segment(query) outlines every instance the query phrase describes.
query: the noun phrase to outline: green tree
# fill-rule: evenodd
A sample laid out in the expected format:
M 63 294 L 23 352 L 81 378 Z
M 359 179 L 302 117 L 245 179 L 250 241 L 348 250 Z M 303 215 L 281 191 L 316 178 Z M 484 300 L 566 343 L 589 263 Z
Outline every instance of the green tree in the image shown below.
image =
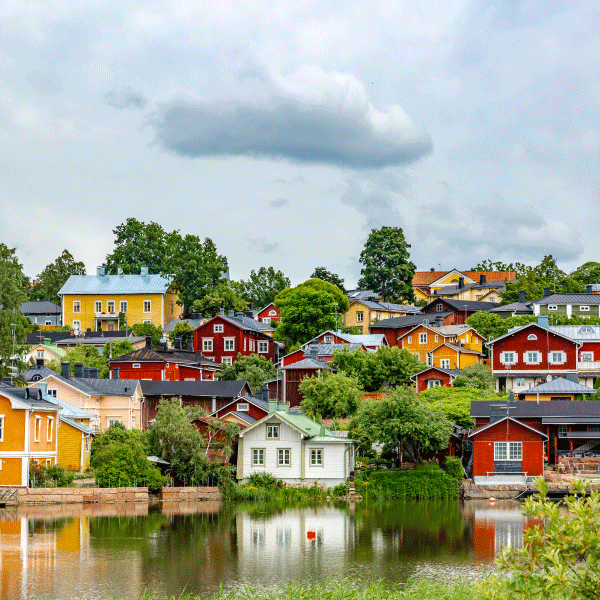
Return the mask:
M 177 323 L 173 329 L 168 335 L 172 345 L 174 344 L 176 338 L 181 338 L 182 348 L 186 348 L 189 341 L 193 339 L 194 331 L 188 322 L 183 321 Z
M 45 267 L 43 271 L 38 275 L 31 293 L 31 298 L 35 300 L 43 300 L 47 297 L 53 302 L 60 305 L 61 299 L 58 292 L 63 286 L 71 275 L 86 275 L 84 262 L 76 261 L 70 252 L 65 249 L 59 257 L 53 262 Z
M 384 226 L 377 230 L 373 229 L 370 234 L 360 257 L 360 262 L 363 266 L 361 273 L 362 277 L 358 282 L 358 286 L 365 289 L 370 289 L 378 293 L 386 300 L 395 299 L 407 302 L 414 302 L 415 298 L 412 283 L 416 267 L 409 259 L 409 251 L 410 245 L 406 242 L 402 228 Z
M 355 377 L 362 388 L 368 392 L 379 391 L 385 385 L 392 387 L 411 384 L 411 376 L 426 368 L 425 364 L 421 363 L 415 355 L 406 349 L 383 347 L 373 353 L 360 350 L 351 351 L 347 348 L 334 351 L 332 364 L 341 372 L 350 377 Z
M 584 286 L 588 284 L 595 284 L 600 283 L 600 262 L 589 261 L 585 263 L 569 274 L 569 277 Z
M 290 286 L 290 280 L 282 272 L 271 267 L 261 267 L 256 271 L 252 270 L 247 281 L 243 280 L 239 282 L 240 288 L 240 295 L 248 302 L 253 304 L 254 308 L 259 309 L 269 305 L 274 300 L 277 295 Z
M 123 339 L 113 343 L 109 342 L 105 347 L 104 354 L 108 355 L 109 359 L 113 358 L 117 358 L 124 355 L 134 351 L 134 347 L 129 339 Z
M 345 326 L 341 328 L 341 333 L 353 335 L 362 335 L 362 330 L 357 326 Z
M 326 281 L 335 285 L 340 288 L 343 293 L 347 293 L 344 287 L 344 279 L 341 278 L 336 274 L 327 270 L 325 267 L 321 266 L 322 267 L 316 267 L 315 270 L 311 276 L 311 278 L 317 278 Z
M 490 368 L 484 364 L 477 363 L 463 369 L 460 375 L 456 377 L 453 383 L 453 387 L 459 388 L 460 387 L 471 388 L 483 390 L 493 390 L 495 386 L 495 377 Z
M 88 345 L 79 345 L 67 349 L 66 353 L 62 360 L 70 362 L 70 371 L 72 376 L 74 376 L 75 363 L 83 363 L 84 367 L 99 368 L 99 378 L 108 378 L 109 374 L 108 362 L 106 356 L 100 353 L 98 349 L 94 346 Z M 45 365 L 49 368 L 60 374 L 61 372 L 61 362 L 57 361 L 48 361 Z
M 275 305 L 280 311 L 281 321 L 275 332 L 276 338 L 290 345 L 306 342 L 325 330 L 330 329 L 337 329 L 341 321 L 341 317 L 349 308 L 348 299 L 337 286 L 319 279 L 311 279 L 293 288 L 286 288 L 275 299 Z
M 249 306 L 246 300 L 241 297 L 237 294 L 232 286 L 230 286 L 223 280 L 217 284 L 215 288 L 209 291 L 200 299 L 194 300 L 191 308 L 191 312 L 196 313 L 201 313 L 204 318 L 209 318 L 218 314 L 221 307 L 227 311 L 231 310 L 245 312 L 248 310 Z
M 352 415 L 357 411 L 359 400 L 363 393 L 356 378 L 349 377 L 341 373 L 333 373 L 329 371 L 325 371 L 319 376 L 303 378 L 298 388 L 303 395 L 302 406 L 305 412 L 309 417 L 334 418 L 347 417 Z
M 477 585 L 483 599 L 496 600 L 532 598 L 553 599 L 558 598 L 571 600 L 596 599 L 600 597 L 600 535 L 598 523 L 598 514 L 600 510 L 600 492 L 590 490 L 590 483 L 579 480 L 573 484 L 573 491 L 564 501 L 564 506 L 548 499 L 548 486 L 542 478 L 538 478 L 535 483 L 540 494 L 526 499 L 524 515 L 535 518 L 538 524 L 526 529 L 523 536 L 523 548 L 506 547 L 497 560 L 498 571 Z
M 275 379 L 277 375 L 277 370 L 271 361 L 260 355 L 256 354 L 245 356 L 238 354 L 236 360 L 230 365 L 223 365 L 219 379 L 233 381 L 247 381 L 253 393 L 255 393 L 260 390 L 264 382 Z
M 418 396 L 413 387 L 398 387 L 388 396 L 376 401 L 369 400 L 361 403 L 354 419 L 362 435 L 372 443 L 377 441 L 409 454 L 414 462 L 419 462 L 422 453 L 426 451 L 437 451 L 447 447 L 452 430 L 452 425 L 441 412 L 431 408 L 429 404 Z
M 154 347 L 157 347 L 162 337 L 162 329 L 156 326 L 151 323 L 138 323 L 131 326 L 134 336 L 139 337 L 152 337 L 152 342 Z
M 30 325 L 29 320 L 20 313 L 20 304 L 28 299 L 24 286 L 26 279 L 22 271 L 22 267 L 17 258 L 14 249 L 9 248 L 4 244 L 0 242 L 0 376 L 4 377 L 11 375 L 17 376 L 25 367 L 24 363 L 15 357 L 23 355 L 25 350 L 26 335 Z

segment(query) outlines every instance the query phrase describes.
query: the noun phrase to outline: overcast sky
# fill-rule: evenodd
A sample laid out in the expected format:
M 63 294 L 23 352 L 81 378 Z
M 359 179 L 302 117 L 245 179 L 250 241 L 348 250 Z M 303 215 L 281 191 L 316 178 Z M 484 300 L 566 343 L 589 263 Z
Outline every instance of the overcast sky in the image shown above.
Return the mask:
M 0 241 L 15 248 L 27 274 L 33 277 L 66 248 L 93 273 L 113 247 L 113 228 L 131 217 L 214 240 L 220 252 L 228 257 L 232 279 L 247 278 L 251 269 L 273 265 L 298 284 L 323 265 L 354 285 L 360 273 L 358 258 L 371 228 L 402 226 L 418 269 L 467 269 L 484 259 L 538 263 L 551 252 L 566 271 L 588 260 L 600 260 L 598 218 L 600 206 L 600 5 L 597 1 L 323 0 L 144 0 L 4 0 L 0 5 Z

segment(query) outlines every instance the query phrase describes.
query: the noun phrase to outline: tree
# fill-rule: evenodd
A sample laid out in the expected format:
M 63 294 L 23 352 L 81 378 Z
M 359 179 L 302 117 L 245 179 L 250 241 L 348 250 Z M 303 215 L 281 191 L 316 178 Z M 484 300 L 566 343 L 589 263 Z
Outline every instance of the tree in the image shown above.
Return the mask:
M 193 339 L 194 331 L 190 325 L 186 321 L 176 323 L 173 329 L 168 335 L 172 345 L 174 344 L 176 338 L 181 338 L 182 348 L 186 348 L 189 341 Z
M 62 360 L 70 362 L 70 369 L 71 375 L 74 375 L 75 363 L 83 363 L 84 367 L 99 368 L 99 378 L 103 379 L 109 377 L 109 370 L 107 358 L 104 354 L 100 354 L 99 350 L 95 346 L 87 345 L 78 345 L 68 349 Z M 50 361 L 45 364 L 49 368 L 60 374 L 61 372 L 61 363 L 58 361 Z
M 495 378 L 490 368 L 484 364 L 477 363 L 463 369 L 460 375 L 456 377 L 453 383 L 453 387 L 460 388 L 460 387 L 471 388 L 482 390 L 493 390 L 495 386 Z
M 261 267 L 256 271 L 252 270 L 247 281 L 243 280 L 239 282 L 240 288 L 240 295 L 248 302 L 253 304 L 254 308 L 260 309 L 272 303 L 278 294 L 290 286 L 290 280 L 282 272 L 271 267 Z
M 26 334 L 29 327 L 29 320 L 19 311 L 21 303 L 27 300 L 27 294 L 24 287 L 26 279 L 22 271 L 22 266 L 15 255 L 15 249 L 10 249 L 4 244 L 0 242 L 0 376 L 5 377 L 11 375 L 16 375 L 26 367 L 17 357 L 23 355 L 25 350 Z
M 409 250 L 410 246 L 406 241 L 402 229 L 384 226 L 380 229 L 371 231 L 364 249 L 361 253 L 359 262 L 363 265 L 361 272 L 362 277 L 358 282 L 359 287 L 372 290 L 380 294 L 385 300 L 396 299 L 408 302 L 414 302 L 415 298 L 412 283 L 416 267 L 409 259 Z
M 200 313 L 206 318 L 212 317 L 219 313 L 220 309 L 223 308 L 227 311 L 230 310 L 246 312 L 249 307 L 247 302 L 236 293 L 233 287 L 228 285 L 225 281 L 220 281 L 214 289 L 210 291 L 200 299 L 193 301 L 191 309 L 192 313 Z
M 281 322 L 275 332 L 276 338 L 290 345 L 305 342 L 327 329 L 337 329 L 342 316 L 349 308 L 348 299 L 337 286 L 319 279 L 311 279 L 293 288 L 286 288 L 275 299 L 275 305 L 280 311 Z
M 564 505 L 551 501 L 548 497 L 548 486 L 542 478 L 537 478 L 535 484 L 540 494 L 525 500 L 525 516 L 533 517 L 537 524 L 526 529 L 523 535 L 523 548 L 506 547 L 496 562 L 500 572 L 490 576 L 478 585 L 483 599 L 494 600 L 533 598 L 551 599 L 562 598 L 571 600 L 596 599 L 600 597 L 600 533 L 598 527 L 598 513 L 600 509 L 600 492 L 590 490 L 590 482 L 574 481 L 572 493 L 564 499 Z
M 363 393 L 356 378 L 349 377 L 341 373 L 333 373 L 329 371 L 325 371 L 319 376 L 303 378 L 298 389 L 303 395 L 302 406 L 305 412 L 309 417 L 332 418 L 348 417 L 357 411 L 359 400 Z
M 376 401 L 370 400 L 362 402 L 355 418 L 357 425 L 364 436 L 372 442 L 379 442 L 389 446 L 398 448 L 400 452 L 407 452 L 415 462 L 419 461 L 423 451 L 437 451 L 447 447 L 452 430 L 452 424 L 444 417 L 442 413 L 430 407 L 428 403 L 420 398 L 412 387 L 398 387 L 388 396 Z
M 71 275 L 86 275 L 85 266 L 83 262 L 75 261 L 71 253 L 65 249 L 59 257 L 52 263 L 46 266 L 42 272 L 37 277 L 31 295 L 32 299 L 37 300 L 43 300 L 48 297 L 52 303 L 61 304 L 61 299 L 58 292 L 67 281 Z
M 585 263 L 569 274 L 569 277 L 584 286 L 588 284 L 595 284 L 600 283 L 600 262 L 589 261 Z
M 246 380 L 254 394 L 260 390 L 264 382 L 275 379 L 277 375 L 277 370 L 273 363 L 263 356 L 256 354 L 245 356 L 238 354 L 236 360 L 230 365 L 222 365 L 219 380 L 238 381 Z
M 138 323 L 131 326 L 134 336 L 139 337 L 152 337 L 152 342 L 155 348 L 157 347 L 162 337 L 162 329 L 156 326 L 151 323 Z
M 425 364 L 421 363 L 415 355 L 406 349 L 383 347 L 373 353 L 360 350 L 351 351 L 347 348 L 334 351 L 332 364 L 341 372 L 350 377 L 355 377 L 362 388 L 368 392 L 374 392 L 380 390 L 386 384 L 390 387 L 401 385 L 411 385 L 411 376 L 426 368 Z
M 315 270 L 311 276 L 311 278 L 318 278 L 322 280 L 333 284 L 340 288 L 343 293 L 347 293 L 344 287 L 344 279 L 341 278 L 336 274 L 327 270 L 326 268 L 321 266 L 322 267 L 316 267 Z

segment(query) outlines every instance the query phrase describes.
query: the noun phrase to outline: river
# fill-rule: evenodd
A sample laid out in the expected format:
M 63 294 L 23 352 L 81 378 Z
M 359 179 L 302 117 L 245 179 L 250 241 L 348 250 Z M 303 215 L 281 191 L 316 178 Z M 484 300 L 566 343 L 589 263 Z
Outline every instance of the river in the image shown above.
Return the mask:
M 212 594 L 222 585 L 226 592 L 246 584 L 273 587 L 293 581 L 316 582 L 345 578 L 359 586 L 381 579 L 389 583 L 403 582 L 412 576 L 444 578 L 477 578 L 492 567 L 494 557 L 505 544 L 520 546 L 528 522 L 521 514 L 522 508 L 517 502 L 499 502 L 492 506 L 485 502 L 421 501 L 417 502 L 298 504 L 261 504 L 178 503 L 149 508 L 147 504 L 34 506 L 0 509 L 0 598 L 9 600 L 42 598 L 66 600 L 110 598 L 136 599 L 145 589 L 175 596 L 181 593 Z

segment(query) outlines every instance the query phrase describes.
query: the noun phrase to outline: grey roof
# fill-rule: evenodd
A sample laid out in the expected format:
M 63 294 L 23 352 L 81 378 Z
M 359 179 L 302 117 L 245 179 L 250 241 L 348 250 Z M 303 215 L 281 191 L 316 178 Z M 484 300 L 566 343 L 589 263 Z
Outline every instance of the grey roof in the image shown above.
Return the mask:
M 573 401 L 566 400 L 562 401 L 545 401 L 541 402 L 529 401 L 517 401 L 508 403 L 499 401 L 471 401 L 470 417 L 490 417 L 492 413 L 492 406 L 504 405 L 509 404 L 509 415 L 514 418 L 542 417 L 543 418 L 573 418 L 600 417 L 600 402 L 592 401 Z
M 297 370 L 323 370 L 336 371 L 333 367 L 326 363 L 322 361 L 318 360 L 314 360 L 310 358 L 306 358 L 302 360 L 283 367 L 279 370 L 288 370 L 292 369 Z
M 489 311 L 490 312 L 498 313 L 503 312 L 519 312 L 529 314 L 533 314 L 533 310 L 530 305 L 526 303 L 514 302 L 506 305 L 496 306 Z
M 141 380 L 142 391 L 144 396 L 158 396 L 162 395 L 169 396 L 206 396 L 210 397 L 214 396 L 221 397 L 238 397 L 244 394 L 247 383 L 245 380 L 237 381 L 159 381 Z
M 565 305 L 569 304 L 580 305 L 600 305 L 600 294 L 552 294 L 549 296 L 543 297 L 532 301 L 532 304 L 545 305 L 551 304 L 558 305 Z
M 227 404 L 221 407 L 208 416 L 211 416 L 234 404 L 236 404 L 241 401 L 246 402 L 253 404 L 268 413 L 269 407 L 269 401 L 258 398 L 251 396 L 246 395 L 241 398 L 235 398 Z
M 164 294 L 168 289 L 170 284 L 169 280 L 160 275 L 148 275 L 144 276 L 139 275 L 106 275 L 102 276 L 94 275 L 71 275 L 58 293 L 59 295 L 72 294 L 142 294 L 152 293 Z
M 366 346 L 382 345 L 386 343 L 386 339 L 384 334 L 354 334 L 336 333 L 337 336 L 341 338 L 350 343 L 358 344 Z
M 432 301 L 422 309 L 427 314 L 443 314 L 434 311 L 426 312 L 426 309 L 441 301 L 455 310 L 453 311 L 464 311 L 466 306 L 467 312 L 482 311 L 487 311 L 497 306 L 494 302 L 489 302 L 465 300 L 457 300 L 446 298 L 434 298 Z
M 60 416 L 60 420 L 67 423 L 73 427 L 87 434 L 94 434 L 95 430 L 81 423 L 77 422 L 73 419 L 62 414 Z
M 458 294 L 468 290 L 484 289 L 505 289 L 506 287 L 505 282 L 501 280 L 497 281 L 493 281 L 484 283 L 466 284 L 462 287 L 455 285 L 445 286 L 437 290 L 437 295 L 451 294 Z
M 24 315 L 37 314 L 62 314 L 62 308 L 58 305 L 49 301 L 29 301 L 21 304 L 20 306 L 20 310 Z
M 479 351 L 469 349 L 449 342 L 444 342 L 439 346 L 443 345 L 447 346 L 453 350 L 460 353 L 471 354 L 482 355 L 482 353 L 478 352 Z M 436 348 L 439 347 L 438 345 Z
M 436 316 L 444 318 L 454 313 L 446 310 L 441 312 L 423 313 L 401 317 L 394 317 L 389 319 L 385 319 L 372 324 L 371 327 L 396 329 L 400 328 L 411 327 L 422 324 L 426 321 L 430 324 L 434 324 Z
M 427 371 L 431 370 L 435 370 L 440 371 L 449 375 L 453 377 L 456 377 L 462 373 L 462 369 L 448 369 L 435 366 L 428 366 L 427 368 L 417 373 L 411 377 L 411 379 Z
M 34 388 L 35 392 L 32 396 L 29 388 L 23 387 L 10 387 L 2 387 L 0 394 L 6 397 L 11 398 L 11 397 L 32 408 L 48 411 L 56 412 L 60 409 L 55 405 L 40 397 L 40 392 Z
M 348 349 L 349 351 L 353 351 L 358 350 L 363 347 L 363 344 L 352 343 L 344 344 L 312 344 L 309 346 L 304 348 L 304 357 L 310 357 L 311 349 L 312 348 L 316 347 L 317 351 L 317 356 L 332 356 L 334 351 L 337 350 Z
M 227 414 L 232 414 L 239 418 L 239 419 L 243 420 L 251 425 L 255 423 L 259 420 L 244 412 L 234 411 L 230 411 L 232 412 Z
M 382 299 L 380 295 L 370 290 L 365 290 L 358 288 L 356 289 L 347 291 L 347 295 L 350 301 L 351 302 L 358 299 L 363 300 L 369 300 L 378 301 Z
M 549 330 L 578 341 L 591 341 L 600 340 L 600 325 L 589 325 L 560 325 L 559 326 L 553 325 L 549 326 Z
M 352 302 L 356 301 L 360 301 L 365 306 L 374 310 L 379 310 L 393 312 L 420 313 L 422 308 L 414 306 L 398 304 L 366 300 L 362 300 L 352 299 Z
M 120 336 L 107 337 L 103 336 L 89 337 L 70 337 L 54 342 L 58 346 L 89 345 L 105 345 L 111 343 L 119 343 L 117 342 L 128 340 L 132 343 L 135 343 L 146 340 L 144 336 L 130 336 L 128 337 L 123 334 Z
M 560 393 L 577 394 L 592 394 L 597 393 L 595 389 L 574 382 L 561 377 L 558 377 L 550 381 L 533 387 L 519 393 L 519 395 Z
M 191 327 L 192 331 L 208 320 L 206 319 L 172 319 L 166 326 L 162 331 L 164 333 L 168 333 L 174 330 L 175 326 L 179 323 L 187 323 Z
M 266 332 L 273 332 L 274 328 L 260 321 L 245 315 L 237 317 L 231 317 L 227 315 L 218 315 L 202 323 L 203 325 L 211 321 L 215 318 L 220 318 L 233 325 L 242 329 L 252 331 L 256 331 L 266 335 Z

